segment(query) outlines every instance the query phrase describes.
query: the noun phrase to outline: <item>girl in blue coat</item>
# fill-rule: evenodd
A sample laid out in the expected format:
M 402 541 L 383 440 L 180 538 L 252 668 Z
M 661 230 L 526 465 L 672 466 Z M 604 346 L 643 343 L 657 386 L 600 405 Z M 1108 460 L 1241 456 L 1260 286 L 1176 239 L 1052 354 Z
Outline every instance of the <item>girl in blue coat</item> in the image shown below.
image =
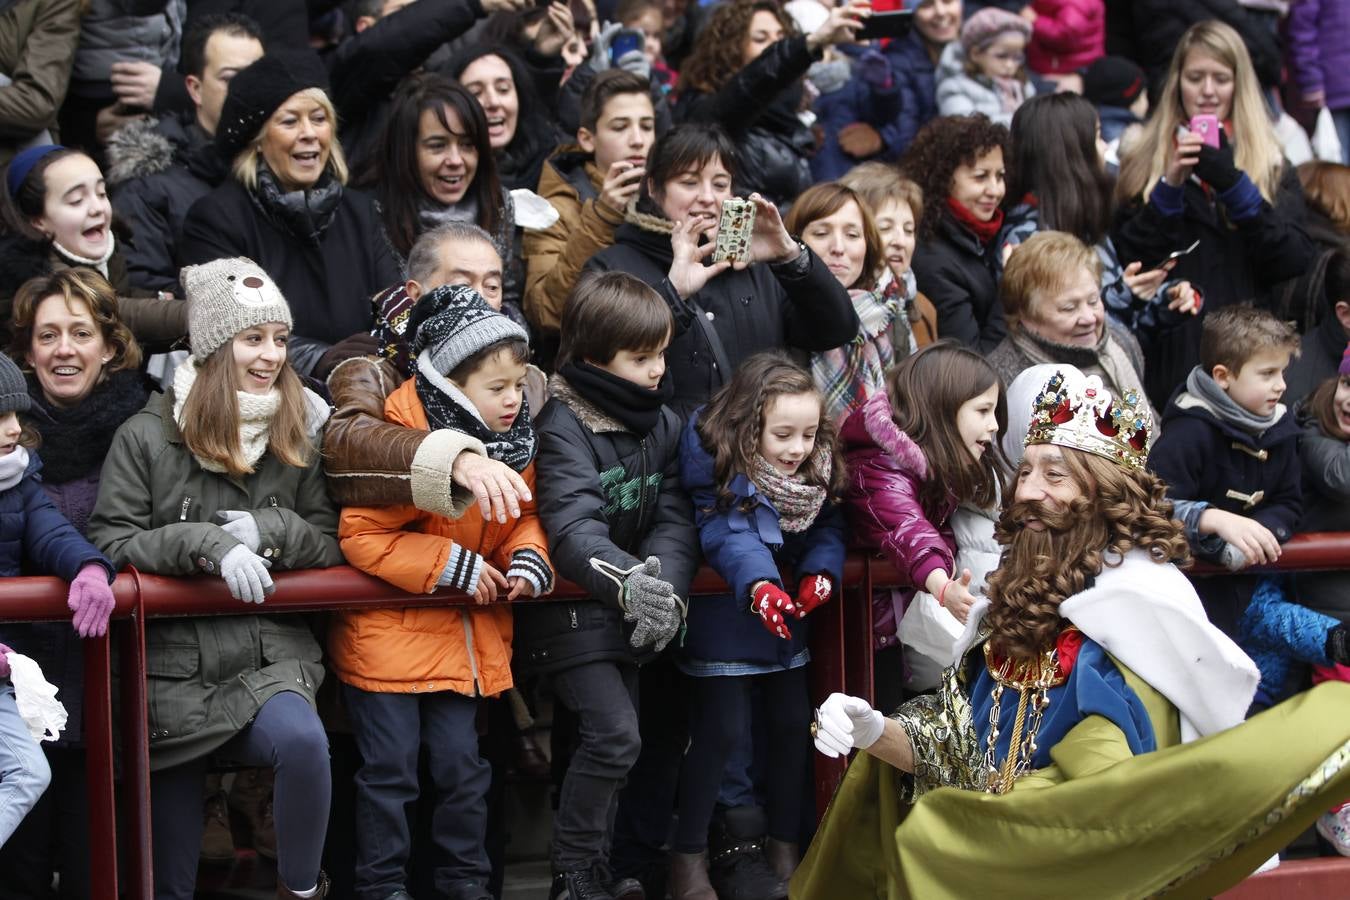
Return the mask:
M 778 877 L 785 880 L 795 866 L 810 716 L 805 667 L 809 659 L 805 615 L 830 599 L 840 582 L 845 552 L 843 517 L 837 504 L 845 474 L 822 398 L 809 373 L 778 352 L 752 355 L 686 428 L 681 449 L 681 481 L 693 497 L 701 544 L 708 561 L 733 589 L 730 595 L 692 600 L 681 668 L 691 676 L 690 741 L 680 776 L 679 813 L 672 864 L 676 874 L 698 869 L 729 755 L 751 722 L 751 690 L 759 689 L 768 748 L 765 781 L 767 824 L 756 808 L 732 808 L 719 821 L 725 843 L 739 848 L 769 838 L 763 849 Z

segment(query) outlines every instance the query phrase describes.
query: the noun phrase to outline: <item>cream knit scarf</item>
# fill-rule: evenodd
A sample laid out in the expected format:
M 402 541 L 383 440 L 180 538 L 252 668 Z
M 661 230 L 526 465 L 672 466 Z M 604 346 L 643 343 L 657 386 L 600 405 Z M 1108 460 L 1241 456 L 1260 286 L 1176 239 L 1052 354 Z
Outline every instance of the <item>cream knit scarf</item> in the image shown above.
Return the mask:
M 270 432 L 270 425 L 279 405 L 280 393 L 274 386 L 266 395 L 260 395 L 237 390 L 240 424 L 240 441 L 243 458 L 252 469 L 267 449 Z M 184 427 L 183 410 L 188 396 L 197 378 L 197 368 L 190 357 L 180 365 L 174 374 L 174 418 L 180 429 Z M 224 472 L 226 468 L 213 461 L 193 455 L 204 470 L 215 472 Z

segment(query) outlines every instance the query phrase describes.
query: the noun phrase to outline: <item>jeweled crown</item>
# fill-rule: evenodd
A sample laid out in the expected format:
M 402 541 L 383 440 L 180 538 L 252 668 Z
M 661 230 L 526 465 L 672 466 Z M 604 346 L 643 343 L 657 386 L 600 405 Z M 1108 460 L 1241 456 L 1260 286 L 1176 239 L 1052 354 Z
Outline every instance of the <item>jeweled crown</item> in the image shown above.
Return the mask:
M 1146 464 L 1149 433 L 1153 425 L 1151 411 L 1137 391 L 1129 390 L 1115 398 L 1096 375 L 1086 376 L 1076 369 L 1066 368 L 1055 372 L 1036 396 L 1025 445 L 1047 444 L 1078 449 L 1104 457 L 1130 469 L 1143 470 Z

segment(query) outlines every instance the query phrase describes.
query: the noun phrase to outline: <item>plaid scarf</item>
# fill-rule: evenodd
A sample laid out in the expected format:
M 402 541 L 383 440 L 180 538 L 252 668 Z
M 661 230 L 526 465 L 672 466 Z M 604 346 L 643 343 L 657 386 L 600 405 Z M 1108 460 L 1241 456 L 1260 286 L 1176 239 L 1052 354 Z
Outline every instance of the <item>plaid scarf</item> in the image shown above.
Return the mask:
M 902 315 L 907 302 L 914 296 L 914 282 L 909 272 L 903 284 L 887 276 L 876 291 L 852 290 L 849 294 L 861 326 L 858 335 L 849 343 L 834 349 L 812 354 L 810 366 L 814 382 L 824 395 L 826 416 L 838 426 L 875 391 L 884 390 L 884 373 L 896 358 L 896 349 L 892 343 L 891 326 Z M 908 355 L 909 347 L 902 347 L 900 356 Z
M 827 492 L 825 487 L 805 483 L 802 474 L 786 475 L 782 474 L 757 452 L 751 462 L 753 482 L 778 512 L 780 530 L 787 533 L 800 533 L 805 531 L 813 524 L 825 501 Z M 828 481 L 832 470 L 832 457 L 828 446 L 817 446 L 813 454 L 822 477 Z

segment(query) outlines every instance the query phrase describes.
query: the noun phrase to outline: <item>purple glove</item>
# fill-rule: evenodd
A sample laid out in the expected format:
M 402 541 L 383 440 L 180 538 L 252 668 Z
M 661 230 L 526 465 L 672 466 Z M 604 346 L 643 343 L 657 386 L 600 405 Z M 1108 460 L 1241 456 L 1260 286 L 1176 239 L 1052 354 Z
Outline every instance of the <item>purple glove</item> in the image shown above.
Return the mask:
M 893 83 L 893 72 L 889 61 L 884 54 L 875 50 L 868 50 L 861 55 L 855 64 L 855 73 L 865 83 L 873 87 L 883 89 L 890 88 Z
M 7 654 L 14 652 L 11 648 L 0 642 L 0 678 L 8 677 L 10 673 L 10 665 L 7 658 Z
M 67 603 L 73 614 L 71 622 L 81 638 L 106 635 L 108 622 L 115 605 L 115 598 L 107 577 L 106 569 L 98 563 L 86 563 L 71 582 Z

